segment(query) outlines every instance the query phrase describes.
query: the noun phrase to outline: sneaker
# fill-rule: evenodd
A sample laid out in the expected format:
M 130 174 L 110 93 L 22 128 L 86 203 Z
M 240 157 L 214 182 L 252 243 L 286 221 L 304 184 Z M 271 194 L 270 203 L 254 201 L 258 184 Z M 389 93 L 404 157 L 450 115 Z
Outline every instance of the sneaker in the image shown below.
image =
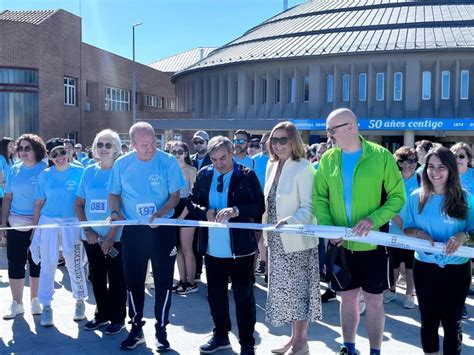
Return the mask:
M 96 318 L 95 318 L 90 321 L 89 321 L 83 326 L 84 330 L 90 331 L 95 330 L 102 326 L 109 323 L 107 321 Z
M 219 350 L 230 348 L 232 347 L 228 338 L 221 338 L 214 336 L 212 336 L 207 342 L 199 347 L 200 352 L 203 353 L 213 353 Z
M 108 335 L 114 335 L 119 333 L 125 328 L 125 324 L 123 323 L 110 323 L 105 329 L 104 333 Z
M 406 295 L 406 297 L 403 303 L 403 307 L 407 309 L 413 309 L 415 306 L 415 300 L 413 295 Z
M 34 315 L 40 315 L 42 312 L 42 308 L 39 301 L 37 297 L 35 297 L 31 299 L 31 314 Z
M 86 319 L 85 310 L 85 304 L 83 300 L 77 300 L 76 302 L 75 311 L 73 319 L 75 321 L 79 321 L 84 320 Z
M 468 319 L 468 315 L 467 310 L 465 304 L 463 307 L 462 315 L 462 319 Z
M 191 284 L 192 283 L 187 283 L 183 286 L 184 287 L 177 290 L 176 293 L 180 295 L 184 295 L 186 294 L 198 292 L 198 288 L 197 283 Z
M 251 346 L 241 346 L 240 355 L 255 355 L 255 347 Z
M 161 327 L 155 326 L 155 331 L 156 329 L 155 336 L 155 346 L 158 352 L 165 352 L 170 350 L 170 345 L 167 339 L 167 333 L 165 328 Z
M 347 355 L 349 354 L 348 349 L 346 346 L 341 346 L 339 350 L 339 353 L 337 354 L 342 355 Z
M 23 304 L 19 304 L 14 300 L 13 300 L 5 315 L 4 314 L 3 319 L 7 320 L 10 319 L 14 319 L 17 315 L 22 314 L 24 313 L 24 309 Z
M 257 269 L 256 267 L 255 273 L 260 275 L 264 275 L 266 271 L 265 262 L 263 261 L 259 261 L 258 264 Z
M 121 343 L 120 347 L 125 350 L 129 350 L 134 349 L 140 344 L 145 343 L 144 333 L 143 333 L 142 329 L 142 325 L 132 325 L 132 328 L 127 338 Z
M 336 292 L 330 289 L 327 289 L 324 294 L 321 295 L 321 299 L 322 303 L 327 303 L 332 300 L 336 300 Z
M 387 291 L 389 292 L 385 292 L 383 296 L 383 303 L 386 304 L 387 304 L 395 300 L 396 300 L 397 296 L 396 292 L 392 291 Z
M 53 312 L 51 307 L 49 306 L 44 306 L 42 310 L 40 325 L 44 327 L 49 327 L 54 325 L 53 320 Z
M 177 292 L 179 289 L 181 293 L 182 292 L 185 290 L 186 286 L 186 282 L 179 280 L 172 288 L 172 292 Z
M 362 315 L 365 313 L 366 308 L 366 304 L 364 300 L 360 300 L 359 303 L 359 314 Z

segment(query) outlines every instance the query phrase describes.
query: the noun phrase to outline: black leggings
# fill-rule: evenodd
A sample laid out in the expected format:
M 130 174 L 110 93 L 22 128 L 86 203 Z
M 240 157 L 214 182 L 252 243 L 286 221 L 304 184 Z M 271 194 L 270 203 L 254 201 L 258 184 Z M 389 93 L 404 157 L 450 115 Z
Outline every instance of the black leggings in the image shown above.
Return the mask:
M 21 279 L 25 278 L 25 267 L 27 260 L 29 265 L 29 273 L 30 277 L 39 277 L 40 271 L 40 266 L 34 263 L 31 257 L 31 255 L 28 249 L 31 242 L 30 238 L 32 231 L 26 231 L 8 230 L 7 235 L 7 248 L 8 270 L 9 279 Z
M 444 330 L 443 353 L 447 355 L 456 354 L 461 354 L 462 338 L 461 318 L 463 308 L 470 284 L 471 280 L 471 265 L 470 261 L 464 264 L 458 265 L 446 265 L 443 269 L 436 264 L 428 263 L 415 260 L 414 269 L 414 278 L 417 297 L 418 297 L 421 320 L 421 341 L 424 353 L 439 352 L 439 339 L 438 330 L 440 322 Z

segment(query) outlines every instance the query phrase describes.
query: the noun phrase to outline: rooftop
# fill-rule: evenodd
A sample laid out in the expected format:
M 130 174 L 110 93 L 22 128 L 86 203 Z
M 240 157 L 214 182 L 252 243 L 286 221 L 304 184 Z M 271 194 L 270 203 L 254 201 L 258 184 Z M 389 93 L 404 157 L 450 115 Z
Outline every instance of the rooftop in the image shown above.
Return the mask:
M 172 73 L 176 72 L 181 71 L 200 61 L 202 59 L 207 57 L 212 51 L 216 49 L 215 47 L 199 47 L 159 60 L 148 65 L 155 69 L 165 72 Z
M 18 22 L 29 23 L 34 25 L 38 25 L 54 14 L 58 10 L 45 10 L 23 11 L 15 11 L 5 10 L 0 12 L 0 20 Z

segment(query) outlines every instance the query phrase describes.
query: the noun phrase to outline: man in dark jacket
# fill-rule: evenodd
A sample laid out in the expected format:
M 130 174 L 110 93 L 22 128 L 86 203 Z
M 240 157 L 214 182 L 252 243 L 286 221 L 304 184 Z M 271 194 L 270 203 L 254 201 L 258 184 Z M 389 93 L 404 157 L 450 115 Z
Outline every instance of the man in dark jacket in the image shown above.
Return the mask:
M 199 349 L 203 354 L 230 347 L 228 333 L 231 329 L 231 324 L 228 307 L 228 281 L 230 277 L 237 311 L 236 315 L 242 354 L 254 354 L 255 339 L 253 335 L 256 321 L 255 297 L 253 292 L 254 276 L 254 256 L 256 249 L 255 231 L 245 229 L 201 228 L 198 244 L 200 252 L 205 254 L 208 286 L 208 301 L 215 326 L 213 337 Z M 224 222 L 245 222 L 252 223 L 264 213 L 264 197 L 256 174 L 251 170 L 233 162 L 233 143 L 227 138 L 220 135 L 209 140 L 208 150 L 212 165 L 200 170 L 188 202 L 188 209 L 192 217 L 201 220 Z
M 208 152 L 207 151 L 209 136 L 207 132 L 201 130 L 196 132 L 193 136 L 192 142 L 196 153 L 190 156 L 191 161 L 194 167 L 199 171 L 201 168 L 211 164 Z

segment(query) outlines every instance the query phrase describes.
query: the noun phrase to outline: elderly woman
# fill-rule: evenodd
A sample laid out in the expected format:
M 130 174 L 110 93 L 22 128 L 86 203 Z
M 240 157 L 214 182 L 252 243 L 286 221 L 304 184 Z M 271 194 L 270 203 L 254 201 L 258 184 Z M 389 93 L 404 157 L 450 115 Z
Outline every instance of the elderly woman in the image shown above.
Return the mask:
M 289 342 L 281 348 L 272 350 L 273 353 L 286 353 L 290 350 L 289 354 L 309 354 L 307 335 L 308 321 L 314 322 L 321 319 L 321 306 L 318 251 L 318 238 L 275 232 L 270 232 L 268 236 L 269 260 L 269 286 L 266 310 L 266 320 L 275 326 L 280 326 L 286 323 L 292 323 L 292 334 Z M 314 170 L 310 162 L 304 158 L 305 152 L 303 143 L 295 125 L 289 122 L 283 122 L 276 125 L 271 132 L 269 140 L 270 161 L 267 166 L 265 186 L 266 212 L 265 218 L 267 223 L 274 224 L 278 227 L 287 224 L 315 224 L 312 212 L 312 190 L 314 175 Z
M 474 169 L 471 167 L 472 153 L 471 149 L 469 145 L 463 142 L 459 142 L 452 146 L 450 150 L 455 154 L 456 160 L 459 172 L 460 179 L 462 187 L 466 190 L 471 194 L 474 194 Z
M 16 315 L 24 313 L 23 300 L 23 293 L 26 262 L 29 264 L 29 279 L 31 303 L 31 314 L 36 315 L 41 314 L 42 310 L 38 298 L 38 286 L 40 270 L 40 266 L 34 263 L 28 250 L 31 239 L 32 230 L 23 230 L 20 226 L 32 225 L 35 202 L 33 196 L 39 175 L 48 165 L 42 161 L 46 154 L 46 148 L 40 137 L 30 134 L 25 134 L 18 138 L 16 146 L 21 162 L 13 166 L 6 177 L 6 184 L 3 202 L 2 221 L 3 226 L 20 227 L 7 231 L 7 252 L 9 281 L 13 300 L 7 312 L 2 318 L 7 319 L 14 319 Z M 0 232 L 2 236 L 6 232 Z

